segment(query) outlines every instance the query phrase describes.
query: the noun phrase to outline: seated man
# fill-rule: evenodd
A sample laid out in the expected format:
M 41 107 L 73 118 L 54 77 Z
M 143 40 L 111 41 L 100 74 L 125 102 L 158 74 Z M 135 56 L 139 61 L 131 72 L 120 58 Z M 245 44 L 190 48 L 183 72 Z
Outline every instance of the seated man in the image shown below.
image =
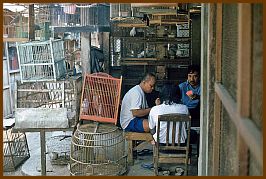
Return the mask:
M 155 75 L 151 73 L 147 73 L 141 81 L 140 84 L 135 86 L 128 91 L 123 98 L 121 107 L 120 118 L 120 122 L 121 126 L 125 131 L 130 132 L 149 132 L 148 120 L 143 118 L 149 114 L 151 108 L 148 108 L 147 102 L 146 100 L 145 93 L 151 93 L 154 88 L 156 81 Z
M 188 80 L 178 85 L 181 91 L 181 99 L 182 103 L 188 107 L 191 117 L 191 126 L 194 127 L 199 127 L 200 125 L 200 92 L 201 94 L 200 87 L 200 67 L 197 65 L 190 65 L 188 68 L 187 79 Z
M 163 88 L 160 96 L 161 96 L 160 100 L 162 101 L 162 104 L 154 106 L 150 111 L 149 117 L 148 119 L 149 123 L 149 127 L 155 141 L 156 143 L 157 136 L 157 132 L 159 131 L 156 131 L 158 124 L 158 117 L 159 115 L 175 113 L 186 114 L 190 114 L 186 105 L 180 104 L 180 91 L 178 87 L 177 88 L 170 84 L 166 84 Z M 166 134 L 167 124 L 164 122 L 162 122 L 160 127 L 160 143 L 166 143 Z M 187 135 L 186 131 L 185 126 L 182 126 L 181 135 L 181 143 L 185 143 L 186 139 L 187 139 Z M 177 142 L 179 133 L 176 133 L 175 142 L 176 144 Z M 170 136 L 169 140 L 173 139 Z M 169 141 L 170 144 L 173 141 Z

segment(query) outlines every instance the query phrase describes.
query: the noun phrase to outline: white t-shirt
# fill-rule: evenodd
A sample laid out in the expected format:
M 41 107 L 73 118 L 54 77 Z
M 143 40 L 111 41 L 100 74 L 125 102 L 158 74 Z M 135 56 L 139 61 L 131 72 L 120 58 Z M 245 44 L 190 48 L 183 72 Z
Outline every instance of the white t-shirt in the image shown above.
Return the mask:
M 158 117 L 159 115 L 175 113 L 188 114 L 189 112 L 187 106 L 182 104 L 177 104 L 175 103 L 171 105 L 167 105 L 163 103 L 163 104 L 156 106 L 152 107 L 151 111 L 150 111 L 148 120 L 149 122 L 149 128 L 152 129 L 155 127 L 156 127 L 156 132 L 153 136 L 154 140 L 157 141 L 157 135 Z M 160 129 L 160 143 L 166 143 L 166 135 L 167 123 L 165 122 L 161 122 Z M 182 125 L 181 136 L 181 143 L 185 143 L 185 141 L 187 137 L 186 128 L 185 130 L 185 125 Z M 179 126 L 180 125 L 176 124 L 176 132 L 175 143 L 179 142 L 178 141 Z M 172 132 L 170 129 L 170 132 L 169 143 L 172 143 Z M 174 124 L 170 123 L 170 126 Z
M 139 85 L 136 85 L 127 92 L 124 97 L 122 101 L 120 116 L 120 123 L 122 128 L 125 129 L 133 118 L 134 118 L 131 110 L 136 109 L 144 109 L 148 107 L 145 95 L 143 91 Z

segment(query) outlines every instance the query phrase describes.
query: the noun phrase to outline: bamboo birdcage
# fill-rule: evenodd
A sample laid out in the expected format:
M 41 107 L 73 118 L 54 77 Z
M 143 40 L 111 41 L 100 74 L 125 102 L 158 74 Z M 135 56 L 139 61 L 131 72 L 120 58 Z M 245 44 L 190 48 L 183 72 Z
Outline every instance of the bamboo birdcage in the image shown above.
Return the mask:
M 126 172 L 127 168 L 127 158 L 125 152 L 125 139 L 123 135 L 123 131 L 113 124 L 93 122 L 91 120 L 90 123 L 81 125 L 78 124 L 77 129 L 73 135 L 71 141 L 70 164 L 70 171 L 71 175 L 78 176 L 82 176 L 117 175 L 121 175 Z
M 12 132 L 12 128 L 8 128 L 4 127 L 3 134 L 3 151 L 4 157 L 3 164 L 3 168 L 5 172 L 15 171 L 17 167 L 25 161 L 30 157 L 30 154 L 27 142 L 26 134 L 23 132 L 14 133 Z
M 90 120 L 94 121 L 112 123 L 116 124 L 117 121 L 119 105 L 120 101 L 120 97 L 122 78 L 118 79 L 111 76 L 105 73 L 101 73 L 86 74 L 84 79 L 82 95 L 81 99 L 80 120 Z

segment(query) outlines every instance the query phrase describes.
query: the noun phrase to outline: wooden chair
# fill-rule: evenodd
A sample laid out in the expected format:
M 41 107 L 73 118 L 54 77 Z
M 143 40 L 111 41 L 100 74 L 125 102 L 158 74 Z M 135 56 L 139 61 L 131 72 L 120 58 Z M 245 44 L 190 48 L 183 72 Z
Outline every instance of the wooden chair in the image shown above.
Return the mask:
M 128 144 L 128 154 L 127 159 L 128 157 L 128 163 L 129 165 L 133 165 L 134 164 L 133 155 L 133 151 L 136 146 L 136 141 L 148 141 L 148 142 L 153 140 L 153 138 L 151 134 L 149 133 L 145 133 L 129 132 L 125 132 L 125 138 Z
M 187 176 L 188 172 L 189 155 L 190 137 L 190 133 L 191 119 L 189 115 L 180 114 L 174 113 L 176 114 L 171 114 L 159 115 L 158 120 L 158 125 L 156 130 L 160 131 L 162 123 L 167 123 L 166 138 L 166 143 L 162 145 L 163 144 L 160 144 L 159 132 L 157 134 L 157 138 L 156 143 L 153 148 L 153 153 L 154 169 L 155 175 L 158 175 L 158 168 L 160 163 L 170 163 L 185 164 L 185 173 Z M 187 137 L 185 145 L 181 145 L 181 137 L 180 133 L 183 125 L 185 126 L 187 133 Z M 178 134 L 178 137 L 176 141 L 176 138 L 176 134 Z M 176 142 L 171 142 L 171 141 L 175 141 Z M 178 125 L 179 127 L 176 126 Z

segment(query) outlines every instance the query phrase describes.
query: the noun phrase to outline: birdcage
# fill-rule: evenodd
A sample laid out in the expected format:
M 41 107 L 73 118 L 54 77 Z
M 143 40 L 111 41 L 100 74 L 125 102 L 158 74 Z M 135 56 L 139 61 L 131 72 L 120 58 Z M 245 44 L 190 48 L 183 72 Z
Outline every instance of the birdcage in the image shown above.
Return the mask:
M 80 111 L 80 120 L 89 120 L 101 122 L 105 122 L 112 123 L 116 124 L 117 120 L 119 105 L 120 101 L 120 97 L 122 78 L 118 79 L 111 76 L 105 73 L 101 73 L 86 74 L 84 80 L 81 101 L 82 101 Z
M 38 128 L 38 126 L 44 128 L 66 128 L 75 125 L 79 120 L 79 113 L 82 84 L 81 76 L 73 76 L 67 79 L 62 79 L 58 81 L 54 82 L 32 82 L 22 83 L 17 80 L 15 92 L 17 101 L 16 106 L 15 121 L 16 119 L 16 128 Z M 41 118 L 42 115 L 47 116 L 42 119 Z M 34 117 L 35 114 L 38 114 L 39 116 Z M 61 115 L 64 113 L 67 115 Z
M 96 3 L 94 4 L 82 4 L 78 7 L 80 7 L 80 16 L 81 26 L 97 25 L 108 26 L 110 25 L 110 6 L 109 4 L 101 3 L 96 4 Z
M 17 167 L 30 157 L 30 155 L 26 137 L 25 133 L 19 133 L 21 132 L 16 133 L 12 133 L 12 128 L 5 128 L 4 126 L 3 135 L 3 151 L 4 155 L 3 168 L 5 172 L 14 171 L 15 171 Z
M 125 139 L 122 131 L 116 126 L 112 124 L 104 123 L 100 123 L 91 121 L 87 124 L 78 125 L 76 130 L 72 137 L 71 145 L 70 160 L 70 171 L 71 175 L 76 176 L 92 176 L 107 175 L 112 176 L 117 175 L 121 175 L 125 173 L 127 169 L 127 165 L 125 151 Z
M 65 60 L 64 47 L 63 40 L 50 40 L 46 41 L 37 42 L 39 41 L 23 43 L 17 43 L 17 50 L 20 70 L 21 80 L 22 84 L 24 82 L 49 81 L 55 81 L 60 78 L 66 76 L 66 67 Z

